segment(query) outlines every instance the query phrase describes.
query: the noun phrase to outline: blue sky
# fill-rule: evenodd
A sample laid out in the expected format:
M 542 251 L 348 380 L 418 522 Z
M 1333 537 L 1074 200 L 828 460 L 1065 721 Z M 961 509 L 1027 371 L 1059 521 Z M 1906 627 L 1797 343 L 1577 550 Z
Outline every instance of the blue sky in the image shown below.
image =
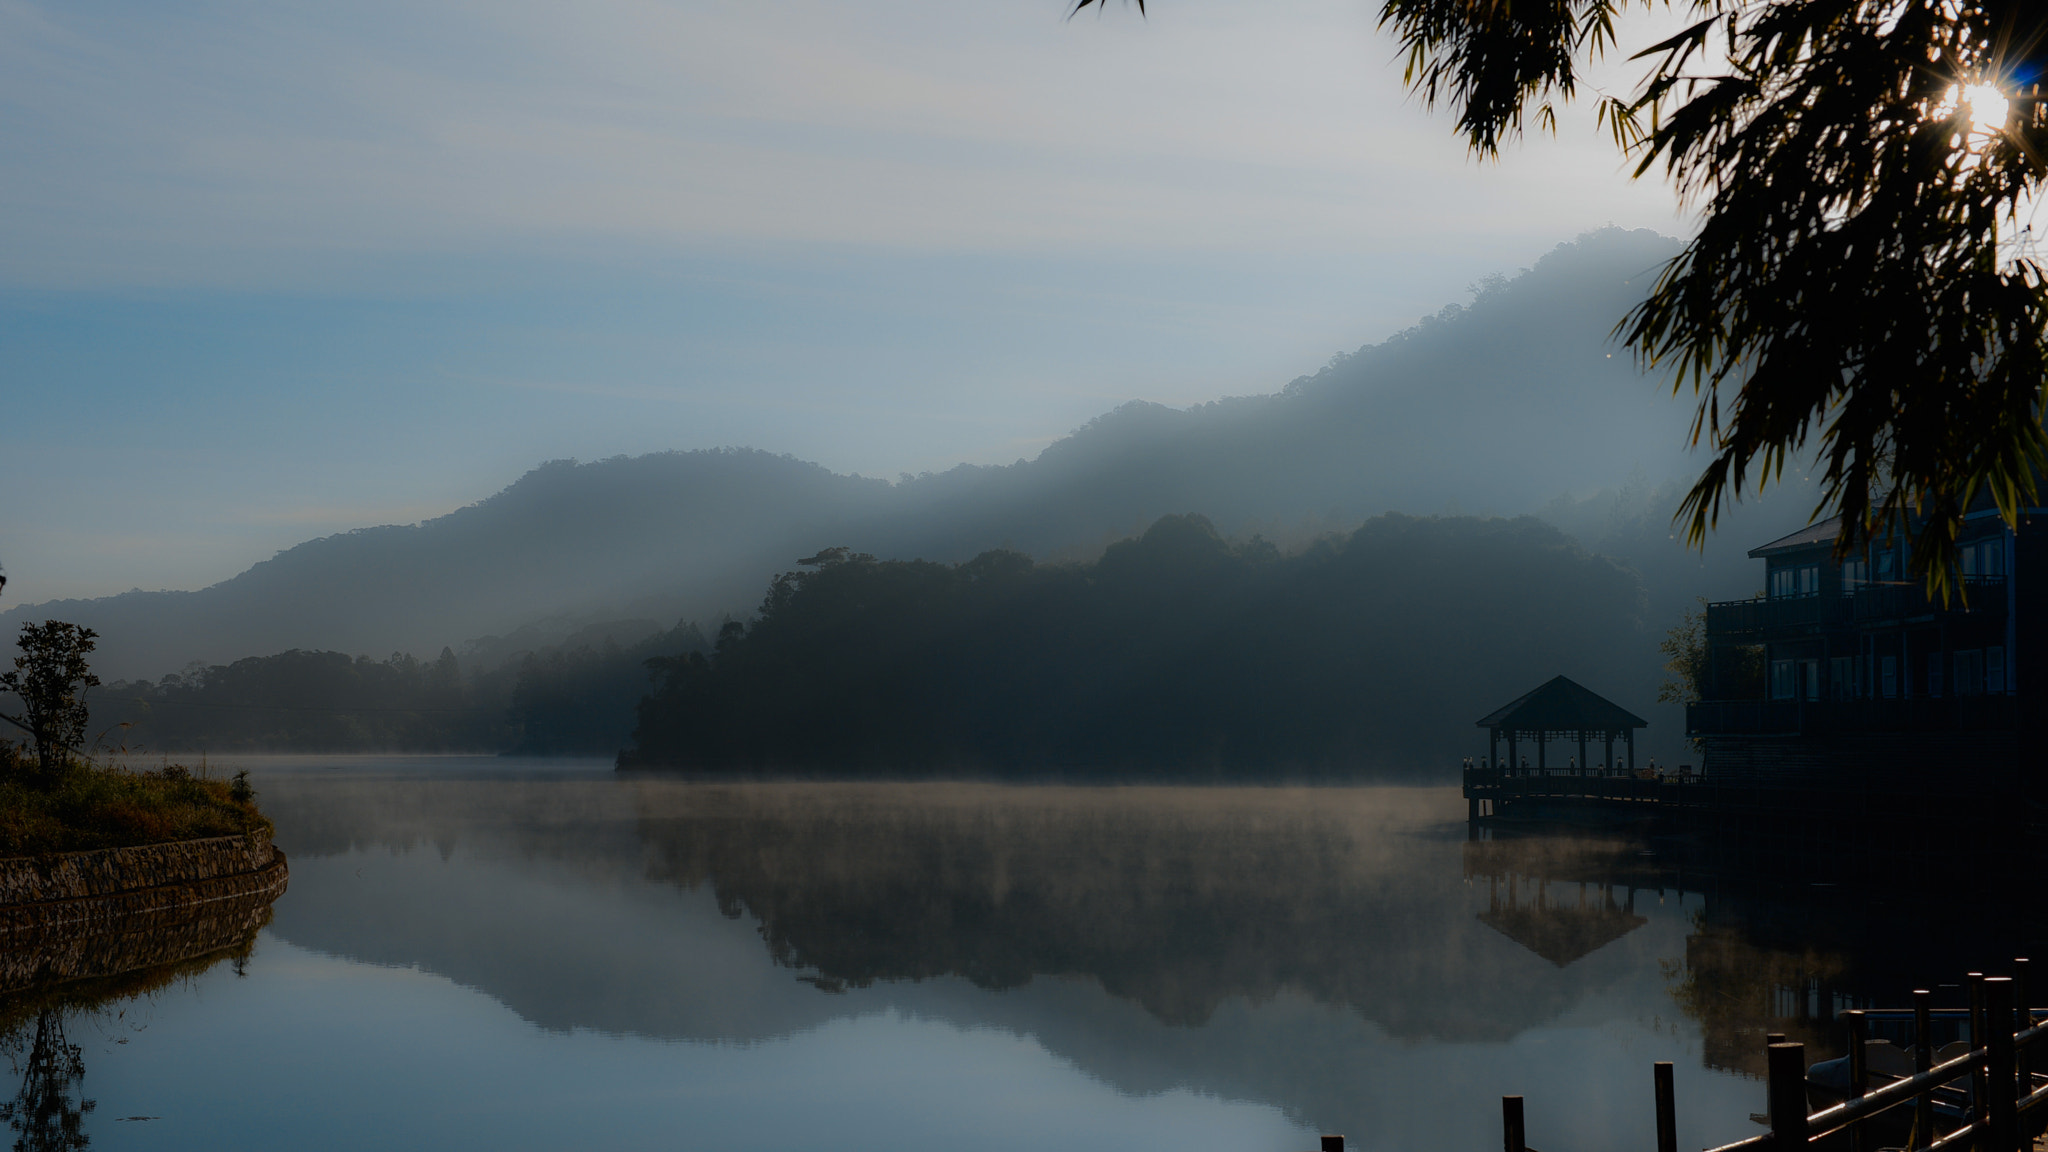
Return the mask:
M 1631 184 L 1588 111 L 1486 165 L 1402 92 L 1393 44 L 1372 29 L 1373 2 L 1174 0 L 1066 20 L 1064 0 L 681 2 L 46 3 L 0 0 L 0 487 L 0 550 L 11 602 L 212 583 L 311 535 L 418 519 L 482 498 L 542 460 L 744 443 L 875 476 L 1018 459 L 1125 399 L 1184 404 L 1272 388 L 1458 299 L 1479 276 L 1523 267 L 1556 243 L 1603 224 L 1684 231 L 1673 196 L 1654 182 Z

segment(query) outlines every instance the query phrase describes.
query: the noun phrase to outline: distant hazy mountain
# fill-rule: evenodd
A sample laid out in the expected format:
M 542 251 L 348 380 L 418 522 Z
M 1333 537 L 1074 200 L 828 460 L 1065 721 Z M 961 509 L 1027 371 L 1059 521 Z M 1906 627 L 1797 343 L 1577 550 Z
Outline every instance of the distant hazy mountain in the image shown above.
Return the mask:
M 882 556 L 956 561 L 1003 544 L 1043 558 L 1086 557 L 1166 513 L 1201 512 L 1229 535 L 1261 533 L 1285 546 L 1385 511 L 1546 514 L 1592 546 L 1631 561 L 1649 581 L 1653 620 L 1695 593 L 1740 594 L 1755 582 L 1739 554 L 1781 524 L 1803 521 L 1805 508 L 1766 509 L 1772 527 L 1729 528 L 1708 567 L 1667 538 L 1672 479 L 1690 471 L 1682 441 L 1690 409 L 1636 371 L 1609 333 L 1678 244 L 1650 233 L 1607 230 L 1562 246 L 1513 279 L 1499 278 L 1415 327 L 1268 394 L 1228 399 L 1183 410 L 1133 402 L 1097 419 L 1028 461 L 1000 467 L 965 466 L 891 485 L 760 451 L 724 449 L 542 465 L 490 499 L 418 525 L 371 528 L 306 542 L 211 588 L 23 605 L 0 615 L 0 629 L 51 616 L 95 627 L 102 636 L 98 667 L 107 678 L 157 675 L 187 665 L 297 648 L 427 653 L 551 617 L 568 621 L 629 615 L 668 619 L 748 613 L 771 574 L 825 546 L 844 544 Z

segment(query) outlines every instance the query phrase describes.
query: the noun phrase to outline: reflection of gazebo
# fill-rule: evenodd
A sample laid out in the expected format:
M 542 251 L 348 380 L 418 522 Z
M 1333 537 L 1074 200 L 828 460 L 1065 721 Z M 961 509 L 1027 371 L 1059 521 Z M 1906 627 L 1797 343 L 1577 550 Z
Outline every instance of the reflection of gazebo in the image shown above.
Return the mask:
M 1498 765 L 1500 741 L 1507 740 L 1510 770 L 1520 768 L 1519 741 L 1526 737 L 1536 741 L 1536 772 L 1546 772 L 1545 751 L 1551 739 L 1576 740 L 1578 750 L 1577 764 L 1582 771 L 1587 765 L 1586 751 L 1589 738 L 1604 741 L 1606 766 L 1615 768 L 1614 743 L 1618 737 L 1626 743 L 1627 769 L 1634 770 L 1634 730 L 1648 726 L 1646 721 L 1561 675 L 1477 721 L 1475 725 L 1489 729 L 1489 765 Z
M 1521 904 L 1516 897 L 1516 878 L 1510 876 L 1505 900 L 1496 888 L 1487 910 L 1477 916 L 1482 922 L 1560 968 L 1566 966 L 1633 931 L 1648 921 L 1633 911 L 1633 890 L 1627 904 L 1616 906 L 1611 888 L 1601 886 L 1590 901 L 1584 884 L 1580 884 L 1577 904 L 1557 904 L 1550 901 L 1547 883 L 1531 877 L 1530 885 L 1535 889 L 1533 902 Z

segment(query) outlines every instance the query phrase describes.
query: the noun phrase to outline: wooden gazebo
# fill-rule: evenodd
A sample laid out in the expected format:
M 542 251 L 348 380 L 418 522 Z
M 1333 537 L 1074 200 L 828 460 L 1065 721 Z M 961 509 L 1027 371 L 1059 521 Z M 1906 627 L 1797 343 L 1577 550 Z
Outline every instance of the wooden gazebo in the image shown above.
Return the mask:
M 1576 764 L 1582 772 L 1587 766 L 1587 742 L 1600 741 L 1605 747 L 1604 766 L 1615 769 L 1615 740 L 1624 740 L 1627 771 L 1634 771 L 1634 730 L 1647 727 L 1647 722 L 1561 674 L 1476 722 L 1477 726 L 1489 729 L 1489 767 L 1499 767 L 1500 742 L 1506 740 L 1510 775 L 1521 770 L 1520 742 L 1526 738 L 1536 741 L 1535 773 L 1547 773 L 1546 754 L 1548 743 L 1558 738 L 1577 742 Z

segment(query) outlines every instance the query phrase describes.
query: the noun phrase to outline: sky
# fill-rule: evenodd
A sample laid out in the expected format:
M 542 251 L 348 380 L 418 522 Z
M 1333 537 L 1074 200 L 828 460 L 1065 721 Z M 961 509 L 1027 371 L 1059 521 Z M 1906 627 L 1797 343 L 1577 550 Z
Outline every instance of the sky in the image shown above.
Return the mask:
M 485 497 L 541 461 L 745 444 L 879 477 L 1019 459 L 1132 398 L 1179 405 L 1268 390 L 1467 296 L 1467 287 L 1603 224 L 1686 232 L 1677 198 L 1656 180 L 1634 182 L 1586 108 L 1486 163 L 1403 90 L 1395 43 L 1375 30 L 1371 0 L 1164 0 L 1067 18 L 1067 0 L 885 0 L 756 4 L 736 0 L 111 2 L 0 0 L 0 550 L 10 603 L 211 584 L 302 540 L 356 527 L 419 521 Z

